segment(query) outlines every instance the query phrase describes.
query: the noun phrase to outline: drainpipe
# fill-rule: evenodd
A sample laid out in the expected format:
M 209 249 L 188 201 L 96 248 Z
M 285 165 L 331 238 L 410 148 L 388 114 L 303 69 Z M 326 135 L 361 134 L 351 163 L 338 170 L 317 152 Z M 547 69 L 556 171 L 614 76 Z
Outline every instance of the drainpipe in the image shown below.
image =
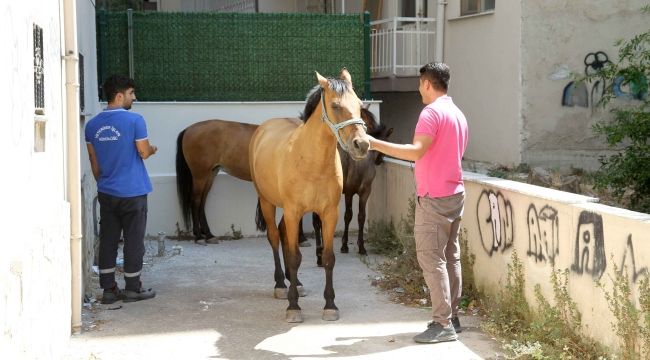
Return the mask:
M 76 0 L 63 0 L 64 8 L 64 42 L 65 52 L 64 56 L 65 66 L 66 132 L 67 192 L 67 200 L 70 205 L 70 221 L 71 283 L 71 327 L 73 335 L 81 332 L 82 286 L 82 267 L 81 263 L 82 255 L 81 201 L 80 158 L 80 141 L 78 91 L 79 87 L 78 72 L 78 59 L 76 16 Z
M 436 19 L 436 39 L 435 62 L 443 62 L 444 58 L 443 54 L 444 36 L 444 27 L 446 3 L 444 0 L 438 0 L 437 4 Z

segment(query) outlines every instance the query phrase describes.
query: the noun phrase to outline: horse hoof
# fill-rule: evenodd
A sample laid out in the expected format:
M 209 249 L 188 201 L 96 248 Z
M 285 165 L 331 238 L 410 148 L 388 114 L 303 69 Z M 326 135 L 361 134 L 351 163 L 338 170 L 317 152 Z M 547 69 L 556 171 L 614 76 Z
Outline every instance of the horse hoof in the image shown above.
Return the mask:
M 200 240 L 195 240 L 195 244 L 206 246 L 207 246 L 206 240 L 204 239 L 198 239 Z
M 287 299 L 288 297 L 288 292 L 287 288 L 275 288 L 274 291 L 274 298 L 279 299 Z
M 349 249 L 347 248 L 341 248 L 341 253 L 348 253 L 349 251 Z
M 287 310 L 286 313 L 286 321 L 289 323 L 301 323 L 304 321 L 301 312 L 301 310 Z
M 367 251 L 365 250 L 360 250 L 359 253 L 359 255 L 365 256 L 367 255 Z
M 335 321 L 339 319 L 339 311 L 336 309 L 324 309 L 323 312 L 322 319 L 326 321 Z
M 308 294 L 307 293 L 303 286 L 297 286 L 297 289 L 299 297 L 304 297 Z

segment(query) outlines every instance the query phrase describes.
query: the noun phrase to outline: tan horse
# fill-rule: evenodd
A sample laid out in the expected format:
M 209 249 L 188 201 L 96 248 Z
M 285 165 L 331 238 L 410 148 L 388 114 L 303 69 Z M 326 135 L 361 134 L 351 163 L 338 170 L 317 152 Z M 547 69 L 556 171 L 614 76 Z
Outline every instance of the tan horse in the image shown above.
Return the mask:
M 305 212 L 316 212 L 322 220 L 323 244 L 323 261 L 326 277 L 324 296 L 326 302 L 323 313 L 323 320 L 335 320 L 339 319 L 338 310 L 334 303 L 334 293 L 332 278 L 335 261 L 333 250 L 333 238 L 338 218 L 339 203 L 342 191 L 343 174 L 336 142 L 355 159 L 359 160 L 367 156 L 369 147 L 363 122 L 360 117 L 362 103 L 353 90 L 351 78 L 347 70 L 343 68 L 340 79 L 327 79 L 316 73 L 320 85 L 309 95 L 303 116 L 306 120 L 286 118 L 269 119 L 260 125 L 251 138 L 249 153 L 251 175 L 259 197 L 257 223 L 258 229 L 263 230 L 268 226 L 267 237 L 273 249 L 275 268 L 276 293 L 286 288 L 278 251 L 282 231 L 283 250 L 286 269 L 290 279 L 286 317 L 287 322 L 302 322 L 303 318 L 298 303 L 298 283 L 297 274 L 302 258 L 298 244 L 298 233 L 299 221 Z M 279 228 L 275 225 L 276 207 L 284 208 L 284 219 Z

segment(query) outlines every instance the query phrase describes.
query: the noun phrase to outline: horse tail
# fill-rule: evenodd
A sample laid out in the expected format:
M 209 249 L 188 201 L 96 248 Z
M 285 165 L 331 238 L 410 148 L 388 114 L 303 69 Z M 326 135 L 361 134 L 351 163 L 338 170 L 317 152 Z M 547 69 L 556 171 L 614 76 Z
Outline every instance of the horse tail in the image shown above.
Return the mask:
M 179 133 L 177 140 L 176 163 L 176 176 L 177 192 L 182 214 L 186 229 L 189 229 L 192 219 L 191 215 L 192 209 L 191 205 L 193 188 L 193 180 L 191 172 L 184 155 L 182 146 L 185 129 Z
M 267 225 L 262 213 L 260 202 L 259 198 L 258 198 L 255 221 L 256 221 L 257 230 L 262 231 L 266 231 L 267 229 Z

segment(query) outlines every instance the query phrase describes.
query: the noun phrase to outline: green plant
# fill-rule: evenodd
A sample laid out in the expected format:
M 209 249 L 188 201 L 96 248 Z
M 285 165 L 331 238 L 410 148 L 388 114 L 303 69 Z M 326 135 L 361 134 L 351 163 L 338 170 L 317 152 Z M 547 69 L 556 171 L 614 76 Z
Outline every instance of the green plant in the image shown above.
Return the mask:
M 642 353 L 646 355 L 646 360 L 650 358 L 650 276 L 646 275 L 641 281 L 639 287 L 639 292 L 640 296 L 639 298 L 640 308 L 642 313 L 644 324 L 641 329 L 642 347 Z
M 372 221 L 368 228 L 368 234 L 366 239 L 366 243 L 370 251 L 385 256 L 396 256 L 403 251 L 402 245 L 397 236 L 397 232 L 392 219 L 390 222 L 378 221 Z
M 568 281 L 569 271 L 554 270 L 551 275 L 551 280 L 553 291 L 554 307 L 543 296 L 539 285 L 535 285 L 535 295 L 538 306 L 531 321 L 529 337 L 539 341 L 543 344 L 547 354 L 552 358 L 577 359 L 597 359 L 607 356 L 606 351 L 595 341 L 581 335 L 581 315 L 576 304 L 569 295 L 569 286 Z
M 234 224 L 231 224 L 231 237 L 233 240 L 237 240 L 243 238 L 242 231 L 241 233 L 241 228 L 237 230 L 235 228 Z
M 601 157 L 601 166 L 596 181 L 596 186 L 601 189 L 611 188 L 619 200 L 630 190 L 630 209 L 650 213 L 650 99 L 648 95 L 648 82 L 650 78 L 650 30 L 626 41 L 622 40 L 615 44 L 619 47 L 618 62 L 607 63 L 593 75 L 585 77 L 581 80 L 597 80 L 608 85 L 599 104 L 606 108 L 616 96 L 614 82 L 620 82 L 621 86 L 630 88 L 629 94 L 618 96 L 632 98 L 612 109 L 614 116 L 612 121 L 600 122 L 593 126 L 595 133 L 605 136 L 608 145 L 619 152 L 608 157 Z M 643 12 L 650 13 L 650 5 L 643 7 Z
M 483 296 L 482 292 L 476 287 L 474 276 L 474 271 L 475 255 L 470 250 L 469 245 L 469 241 L 466 228 L 462 228 L 459 232 L 460 256 L 462 276 L 462 297 L 460 307 L 462 308 L 466 308 L 473 302 L 478 302 Z
M 554 304 L 553 306 L 543 297 L 540 286 L 536 285 L 534 291 L 538 306 L 534 308 L 530 307 L 525 297 L 525 281 L 523 266 L 514 250 L 508 268 L 506 286 L 494 296 L 486 296 L 483 302 L 486 306 L 487 319 L 482 325 L 485 330 L 496 336 L 509 339 L 511 343 L 504 343 L 503 348 L 506 352 L 506 358 L 516 359 L 520 358 L 531 359 L 601 359 L 607 357 L 607 352 L 592 339 L 585 337 L 581 334 L 581 315 L 569 294 L 568 285 L 568 271 L 554 270 L 551 276 Z
M 531 310 L 525 298 L 525 279 L 523 271 L 523 266 L 517 255 L 516 250 L 512 250 L 511 261 L 508 265 L 507 276 L 505 287 L 496 294 L 486 295 L 485 302 L 488 308 L 488 319 L 483 325 L 487 331 L 498 336 L 503 336 L 508 337 L 517 334 L 521 334 L 525 333 L 531 318 Z
M 614 316 L 615 320 L 612 325 L 619 340 L 621 358 L 625 360 L 650 360 L 650 279 L 647 274 L 640 282 L 639 289 L 639 307 L 637 308 L 632 292 L 632 288 L 626 267 L 619 269 L 614 262 L 613 266 L 614 277 L 610 277 L 612 286 L 611 293 L 607 291 L 604 284 L 600 283 L 598 285 L 603 291 L 610 310 Z
M 516 340 L 513 340 L 509 343 L 507 343 L 502 346 L 509 354 L 504 355 L 506 359 L 519 359 L 524 357 L 537 360 L 541 360 L 550 359 L 544 355 L 542 345 L 538 342 L 532 342 L 520 343 Z

